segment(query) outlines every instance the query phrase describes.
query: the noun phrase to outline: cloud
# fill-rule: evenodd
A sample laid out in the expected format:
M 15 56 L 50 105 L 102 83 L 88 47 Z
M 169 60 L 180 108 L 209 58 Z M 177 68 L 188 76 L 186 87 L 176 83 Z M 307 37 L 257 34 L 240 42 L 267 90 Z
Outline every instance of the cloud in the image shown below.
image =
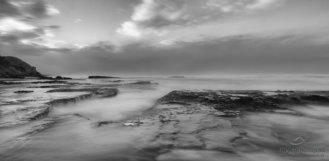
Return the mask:
M 275 38 L 259 38 L 251 36 L 232 37 L 215 41 L 208 41 L 188 43 L 182 42 L 176 48 L 159 48 L 146 45 L 142 43 L 138 43 L 127 45 L 122 51 L 114 52 L 112 44 L 105 42 L 101 42 L 77 51 L 63 51 L 71 54 L 46 54 L 42 57 L 31 60 L 36 66 L 46 67 L 42 69 L 45 73 L 60 74 L 74 74 L 79 73 L 88 74 L 92 73 L 101 74 L 112 74 L 153 75 L 166 74 L 170 75 L 183 74 L 207 74 L 208 72 L 212 74 L 233 73 L 259 73 L 274 72 L 278 73 L 301 72 L 314 72 L 316 73 L 327 72 L 329 58 L 327 53 L 329 46 L 325 44 L 319 45 L 315 45 L 304 42 L 305 37 L 297 37 L 291 36 Z M 24 50 L 27 52 L 33 52 Z
M 277 0 L 256 0 L 255 2 L 247 5 L 246 8 L 248 9 L 255 10 L 259 9 L 263 9 L 267 8 L 275 3 L 277 3 Z
M 26 49 L 29 45 L 31 49 L 47 49 L 52 50 L 59 49 L 57 50 L 74 48 L 77 46 L 65 42 L 60 40 L 56 40 L 55 37 L 54 30 L 57 30 L 61 27 L 57 25 L 43 25 L 39 22 L 43 19 L 60 14 L 59 10 L 53 6 L 48 4 L 44 1 L 40 0 L 31 1 L 9 0 L 0 0 L 0 39 L 2 44 L 10 44 L 14 48 L 21 48 L 22 45 Z
M 117 29 L 117 33 L 120 33 L 118 34 L 129 36 L 138 38 L 142 36 L 142 34 L 140 30 L 140 28 L 136 23 L 129 21 L 125 22 L 121 25 L 121 28 Z
M 11 16 L 15 16 L 20 14 L 19 8 L 18 10 L 15 5 L 11 3 L 9 2 L 11 1 L 5 0 L 0 0 L 0 18 L 2 17 Z
M 27 23 L 25 23 L 16 19 L 12 18 L 2 18 L 4 19 L 0 19 L 0 34 L 4 34 L 13 32 L 18 31 L 31 31 L 36 29 L 36 27 Z
M 58 9 L 51 5 L 46 4 L 45 2 L 41 0 L 36 0 L 38 1 L 26 2 L 27 1 L 20 2 L 16 2 L 14 3 L 16 7 L 20 9 L 22 14 L 24 14 L 24 16 L 28 16 L 34 18 L 45 18 L 50 16 L 54 16 L 60 14 L 60 12 Z
M 79 18 L 76 19 L 72 22 L 77 23 L 81 23 L 83 20 Z
M 161 28 L 175 24 L 179 24 L 182 23 L 183 19 L 181 14 L 184 6 L 184 0 L 159 0 L 161 1 L 153 0 L 143 0 L 142 3 L 135 7 L 135 9 L 130 21 L 127 21 L 121 24 L 121 27 L 116 31 L 120 34 L 137 38 L 140 37 L 144 34 L 157 33 L 158 35 L 162 31 L 151 30 L 154 28 Z
M 130 20 L 123 22 L 117 32 L 122 35 L 134 37 L 138 38 L 144 35 L 167 32 L 169 30 L 191 26 L 195 26 L 206 23 L 216 21 L 216 20 L 226 16 L 230 16 L 238 14 L 246 14 L 252 11 L 262 10 L 270 7 L 283 0 L 142 0 L 142 3 L 136 6 Z

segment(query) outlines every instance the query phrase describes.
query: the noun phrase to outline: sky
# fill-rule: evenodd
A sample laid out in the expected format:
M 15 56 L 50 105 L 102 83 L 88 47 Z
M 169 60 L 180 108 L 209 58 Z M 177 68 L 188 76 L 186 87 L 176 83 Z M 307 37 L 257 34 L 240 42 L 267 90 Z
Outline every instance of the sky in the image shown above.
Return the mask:
M 329 74 L 329 19 L 329 0 L 324 0 L 0 0 L 0 55 L 16 56 L 37 67 L 42 73 L 54 75 L 97 74 L 124 75 L 210 75 L 233 74 L 252 74 L 256 73 L 275 74 L 281 73 L 290 74 Z

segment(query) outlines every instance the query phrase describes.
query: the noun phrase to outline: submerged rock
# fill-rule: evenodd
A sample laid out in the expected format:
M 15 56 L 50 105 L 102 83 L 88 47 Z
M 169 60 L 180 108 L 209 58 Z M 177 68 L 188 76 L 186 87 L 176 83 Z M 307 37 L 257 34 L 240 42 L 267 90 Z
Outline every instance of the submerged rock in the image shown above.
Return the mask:
M 112 81 L 108 81 L 114 83 L 119 83 L 124 81 L 122 80 L 110 80 Z
M 66 80 L 68 80 L 73 79 L 69 77 L 57 76 L 56 75 L 55 79 Z
M 117 95 L 118 94 L 118 90 L 114 88 L 103 88 L 105 89 L 100 89 L 95 92 L 95 94 L 101 97 L 112 97 Z
M 94 95 L 91 93 L 87 94 L 83 94 L 76 97 L 67 98 L 57 99 L 51 101 L 47 103 L 48 105 L 53 106 L 63 105 L 71 103 L 75 103 L 79 101 L 87 99 L 92 97 Z
M 113 121 L 99 121 L 101 122 L 97 122 L 97 127 L 102 127 L 100 126 L 107 125 L 113 123 L 117 123 Z
M 40 81 L 30 82 L 33 84 L 63 84 L 68 82 L 66 81 L 52 80 L 50 81 Z
M 136 82 L 130 84 L 143 85 L 152 84 L 152 81 L 138 81 Z
M 114 78 L 118 78 L 120 77 L 106 76 L 90 76 L 87 78 L 92 79 L 101 79 Z
M 41 107 L 39 110 L 33 111 L 31 115 L 33 116 L 29 116 L 29 117 L 28 119 L 32 121 L 34 120 L 38 120 L 45 117 L 50 113 L 51 107 L 49 106 L 43 106 L 45 107 Z
M 41 86 L 31 86 L 26 88 L 59 88 L 68 87 L 71 85 L 43 85 Z
M 22 84 L 20 82 L 16 82 L 6 81 L 0 81 L 0 85 L 11 85 Z
M 124 121 L 123 126 L 131 126 L 129 127 L 139 126 L 144 123 L 139 120 L 132 120 L 134 121 L 130 120 L 125 122 Z
M 99 89 L 97 88 L 76 88 L 78 89 L 72 88 L 62 88 L 58 89 L 55 89 L 47 91 L 47 93 L 51 93 L 62 92 L 95 92 Z
M 13 93 L 22 94 L 31 93 L 35 91 L 30 91 L 22 90 L 20 91 L 16 91 Z

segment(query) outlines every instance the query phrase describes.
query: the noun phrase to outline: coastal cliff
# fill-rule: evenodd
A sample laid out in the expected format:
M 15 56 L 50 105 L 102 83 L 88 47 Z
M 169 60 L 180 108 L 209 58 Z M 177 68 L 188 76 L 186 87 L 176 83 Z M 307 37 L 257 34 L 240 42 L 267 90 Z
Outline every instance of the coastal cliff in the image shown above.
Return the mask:
M 0 78 L 15 78 L 34 77 L 43 77 L 43 75 L 39 73 L 36 69 L 36 67 L 34 67 L 18 58 L 10 56 L 0 56 Z

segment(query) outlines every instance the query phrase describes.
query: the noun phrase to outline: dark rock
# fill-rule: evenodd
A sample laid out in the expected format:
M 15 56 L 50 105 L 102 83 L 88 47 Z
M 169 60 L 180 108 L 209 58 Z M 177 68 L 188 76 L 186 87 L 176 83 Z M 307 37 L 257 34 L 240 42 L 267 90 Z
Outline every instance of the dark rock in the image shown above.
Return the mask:
M 68 77 L 56 76 L 55 79 L 56 79 L 59 80 L 57 79 L 64 80 L 71 80 L 73 78 Z
M 23 90 L 21 91 L 16 91 L 13 93 L 22 94 L 31 93 L 35 91 L 27 91 Z
M 314 95 L 308 95 L 304 96 L 301 96 L 301 100 L 302 99 L 310 101 L 326 102 L 329 102 L 329 97 L 328 96 Z
M 73 114 L 74 116 L 82 118 L 88 120 L 89 120 L 91 119 L 78 113 L 75 114 Z
M 111 124 L 112 123 L 116 123 L 113 121 L 101 121 L 97 123 L 97 127 L 102 127 L 100 126 Z
M 79 89 L 65 88 L 59 88 L 61 89 L 56 89 L 47 91 L 47 93 L 51 93 L 62 92 L 95 92 L 99 89 L 95 88 L 83 88 Z
M 105 89 L 100 89 L 95 92 L 95 94 L 101 97 L 112 97 L 117 95 L 118 94 L 118 90 L 114 88 L 103 88 Z
M 118 78 L 120 77 L 106 76 L 90 76 L 87 78 L 92 79 L 101 79 L 114 78 Z
M 111 82 L 115 83 L 124 82 L 122 80 L 111 80 L 113 81 L 108 81 Z
M 40 81 L 30 82 L 33 84 L 60 84 L 67 83 L 67 81 L 51 80 L 53 81 Z
M 68 98 L 59 99 L 53 100 L 47 103 L 48 105 L 53 106 L 63 105 L 71 103 L 75 103 L 79 101 L 87 99 L 92 97 L 93 95 L 91 92 L 90 94 L 86 94 L 80 95 L 76 97 Z
M 97 88 L 86 88 L 76 89 L 66 88 L 62 88 L 60 89 L 56 89 L 47 91 L 47 93 L 64 92 L 89 92 L 93 94 L 93 93 L 97 95 L 97 96 L 104 97 L 112 97 L 117 95 L 118 94 L 118 90 L 114 88 L 105 88 L 101 89 Z
M 31 86 L 26 88 L 61 88 L 67 86 L 65 85 L 49 85 L 51 86 L 46 85 L 44 86 Z
M 12 82 L 4 81 L 0 81 L 0 85 L 11 85 L 22 84 L 19 82 Z
M 223 111 L 227 117 L 235 116 L 239 116 L 239 111 L 272 111 L 276 109 L 284 109 L 288 106 L 298 105 L 317 104 L 329 104 L 329 93 L 325 91 L 319 92 L 311 92 L 313 91 L 305 92 L 301 91 L 289 92 L 285 92 L 284 94 L 280 91 L 273 95 L 267 95 L 260 91 L 194 91 L 173 91 L 168 94 L 159 100 L 158 102 L 162 104 L 186 104 L 190 103 L 195 104 L 200 104 L 213 107 L 218 110 Z M 228 113 L 227 110 L 232 110 Z
M 44 77 L 40 77 L 39 79 L 44 80 L 53 80 L 54 78 L 47 76 L 42 76 Z
M 15 57 L 9 56 L 0 56 L 0 77 L 5 78 L 16 78 L 35 77 L 43 77 L 43 75 L 39 73 L 36 69 L 36 67 L 34 67 L 23 61 L 22 60 Z
M 150 81 L 138 81 L 130 84 L 143 85 L 152 84 L 152 82 Z
M 33 116 L 29 117 L 29 121 L 30 120 L 32 121 L 41 119 L 47 116 L 50 112 L 51 107 L 49 106 L 44 106 L 46 107 L 39 109 L 41 110 L 35 111 Z

